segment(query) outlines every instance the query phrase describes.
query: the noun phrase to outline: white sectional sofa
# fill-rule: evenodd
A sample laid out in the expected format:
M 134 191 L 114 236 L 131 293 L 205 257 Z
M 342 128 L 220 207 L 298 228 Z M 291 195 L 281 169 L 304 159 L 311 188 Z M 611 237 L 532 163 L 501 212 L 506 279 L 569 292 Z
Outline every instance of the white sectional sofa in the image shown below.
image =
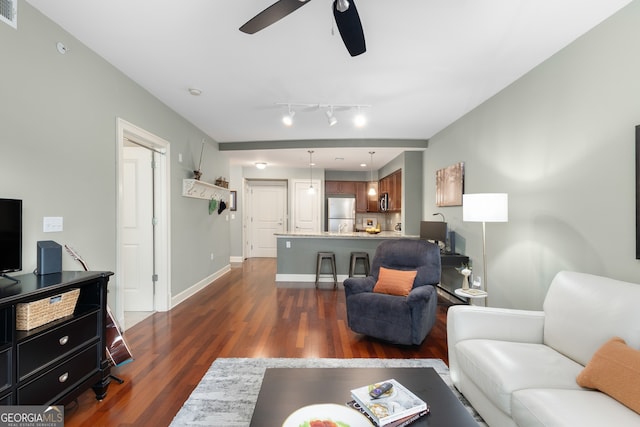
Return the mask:
M 454 306 L 449 308 L 447 324 L 450 372 L 454 384 L 491 427 L 561 427 L 640 426 L 640 415 L 608 394 L 578 385 L 576 379 L 598 350 L 613 337 L 621 337 L 633 358 L 631 364 L 637 380 L 640 373 L 640 359 L 635 359 L 636 350 L 640 349 L 640 285 L 582 273 L 559 272 L 552 282 L 543 305 L 543 312 L 471 306 Z M 630 384 L 635 391 L 640 391 L 640 380 Z M 634 399 L 640 408 L 640 393 Z

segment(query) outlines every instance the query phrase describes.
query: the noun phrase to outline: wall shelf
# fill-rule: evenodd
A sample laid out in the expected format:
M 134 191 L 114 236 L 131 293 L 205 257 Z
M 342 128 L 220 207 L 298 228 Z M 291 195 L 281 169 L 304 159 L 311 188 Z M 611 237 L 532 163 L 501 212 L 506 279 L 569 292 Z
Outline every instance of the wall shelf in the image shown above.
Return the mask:
M 225 188 L 201 181 L 193 179 L 183 179 L 183 188 L 182 195 L 186 197 L 196 198 L 210 200 L 212 199 L 228 201 L 229 195 L 229 190 Z

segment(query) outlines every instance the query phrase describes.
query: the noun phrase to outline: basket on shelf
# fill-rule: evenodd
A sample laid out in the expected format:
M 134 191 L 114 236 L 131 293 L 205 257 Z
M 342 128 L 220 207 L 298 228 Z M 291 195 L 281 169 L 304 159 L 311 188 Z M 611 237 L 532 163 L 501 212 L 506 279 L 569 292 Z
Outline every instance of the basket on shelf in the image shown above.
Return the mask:
M 16 313 L 16 329 L 26 331 L 36 328 L 50 322 L 73 314 L 80 293 L 80 289 L 73 289 L 69 291 L 55 296 L 42 299 L 28 303 L 21 303 L 17 304 Z
M 217 186 L 224 188 L 228 188 L 229 183 L 228 182 L 225 178 L 221 177 L 220 177 L 216 179 L 215 184 Z

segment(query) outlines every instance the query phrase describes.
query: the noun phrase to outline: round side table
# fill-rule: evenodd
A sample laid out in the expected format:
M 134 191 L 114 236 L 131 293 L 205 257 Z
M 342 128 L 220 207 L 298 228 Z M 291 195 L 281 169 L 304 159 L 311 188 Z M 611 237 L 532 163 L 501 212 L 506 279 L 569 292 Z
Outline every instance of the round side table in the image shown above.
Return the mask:
M 469 299 L 468 300 L 470 305 L 481 305 L 477 303 L 479 302 L 479 301 L 488 297 L 488 293 L 481 295 L 473 296 L 475 295 L 470 295 L 464 292 L 463 288 L 458 288 L 454 290 L 454 293 L 458 296 Z

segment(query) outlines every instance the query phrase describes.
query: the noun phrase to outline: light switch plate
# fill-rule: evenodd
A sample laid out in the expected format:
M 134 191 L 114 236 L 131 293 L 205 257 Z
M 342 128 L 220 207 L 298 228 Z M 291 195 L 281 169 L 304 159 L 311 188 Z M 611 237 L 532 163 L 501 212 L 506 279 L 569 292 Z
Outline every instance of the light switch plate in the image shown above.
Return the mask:
M 59 232 L 63 231 L 63 217 L 43 217 L 43 232 Z

